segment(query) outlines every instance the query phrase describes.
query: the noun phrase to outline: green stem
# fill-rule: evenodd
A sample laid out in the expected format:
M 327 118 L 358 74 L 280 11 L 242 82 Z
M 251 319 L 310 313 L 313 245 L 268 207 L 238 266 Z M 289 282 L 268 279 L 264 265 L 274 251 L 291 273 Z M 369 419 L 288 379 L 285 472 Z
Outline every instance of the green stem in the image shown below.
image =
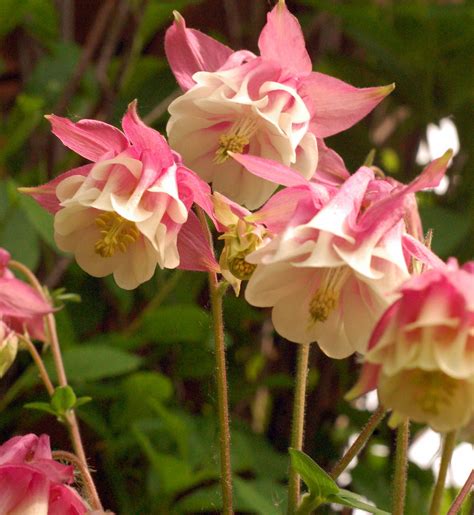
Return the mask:
M 221 484 L 223 505 L 223 515 L 229 515 L 233 514 L 231 457 L 230 454 L 230 430 L 228 400 L 228 393 L 225 350 L 223 313 L 222 300 L 224 291 L 219 286 L 217 275 L 213 270 L 208 272 L 210 298 L 213 321 L 216 375 L 218 406 L 219 417 L 220 439 Z M 203 230 L 207 237 L 211 250 L 213 247 L 213 243 L 212 236 L 209 229 L 204 212 L 199 207 L 197 211 Z
M 298 344 L 297 363 L 292 421 L 291 444 L 291 448 L 302 451 L 303 445 L 304 429 L 305 407 L 308 366 L 310 344 Z M 297 510 L 300 498 L 300 477 L 296 470 L 290 465 L 288 488 L 288 514 L 293 515 Z
M 379 406 L 376 411 L 372 414 L 368 421 L 352 445 L 334 467 L 330 474 L 333 479 L 337 479 L 341 473 L 345 470 L 355 456 L 357 456 L 366 444 L 369 439 L 378 425 L 383 419 L 385 417 L 386 411 L 383 406 Z
M 408 449 L 410 428 L 409 427 L 409 421 L 407 418 L 397 429 L 396 453 L 395 462 L 395 471 L 393 487 L 393 504 L 392 515 L 403 515 L 404 511 L 406 494 L 407 470 L 408 462 Z
M 440 512 L 441 504 L 444 491 L 445 483 L 448 469 L 455 446 L 456 442 L 456 431 L 453 431 L 446 434 L 444 439 L 440 467 L 436 484 L 435 485 L 430 506 L 429 515 L 438 515 Z

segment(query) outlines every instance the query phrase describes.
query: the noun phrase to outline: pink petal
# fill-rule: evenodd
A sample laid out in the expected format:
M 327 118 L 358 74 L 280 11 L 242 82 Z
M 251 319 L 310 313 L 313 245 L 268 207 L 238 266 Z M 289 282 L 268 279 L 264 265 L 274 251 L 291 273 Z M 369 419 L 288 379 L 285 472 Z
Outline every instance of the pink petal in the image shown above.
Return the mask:
M 178 168 L 178 178 L 180 193 L 183 186 L 188 189 L 189 189 L 192 195 L 193 202 L 203 209 L 217 227 L 219 222 L 215 218 L 213 204 L 211 198 L 211 187 L 205 182 L 193 171 L 183 166 Z
M 19 191 L 28 195 L 35 199 L 42 207 L 51 213 L 55 213 L 61 209 L 60 203 L 56 195 L 56 188 L 61 181 L 71 176 L 78 175 L 87 176 L 94 165 L 89 164 L 76 168 L 75 168 L 61 174 L 50 181 L 42 185 L 34 187 L 25 187 L 19 188 Z
M 293 186 L 308 185 L 308 181 L 296 171 L 283 165 L 276 161 L 247 154 L 238 154 L 231 152 L 227 152 L 235 160 L 245 167 L 248 171 L 257 176 L 275 183 L 285 186 Z
M 157 131 L 152 128 L 145 125 L 138 115 L 136 109 L 137 105 L 137 101 L 135 100 L 129 104 L 126 114 L 122 120 L 122 126 L 125 134 L 132 145 L 139 155 L 146 150 L 151 151 L 161 160 L 161 168 L 166 168 L 172 165 L 174 162 L 173 156 L 170 148 L 164 137 Z
M 360 376 L 357 382 L 354 386 L 344 397 L 347 401 L 353 400 L 370 391 L 375 389 L 378 384 L 381 371 L 381 366 L 366 362 L 365 362 L 363 366 L 361 371 Z
M 125 137 L 120 130 L 106 123 L 94 120 L 85 119 L 75 123 L 66 118 L 59 117 L 53 114 L 45 116 L 52 125 L 52 131 L 62 142 L 66 146 L 85 158 L 91 161 L 97 161 L 102 158 L 105 154 L 118 154 L 128 147 L 128 143 Z
M 333 150 L 326 146 L 323 139 L 318 139 L 318 162 L 316 171 L 314 175 L 311 179 L 312 182 L 321 183 L 330 186 L 340 186 L 350 175 L 346 168 L 343 159 Z
M 36 445 L 38 440 L 37 435 L 31 433 L 26 435 L 13 437 L 0 446 L 0 466 L 6 463 L 23 463 L 26 457 Z
M 165 50 L 168 61 L 177 81 L 184 92 L 192 87 L 196 84 L 192 78 L 193 74 L 199 71 L 215 71 L 221 67 L 233 52 L 230 48 L 197 30 L 187 28 L 183 17 L 176 11 L 174 11 L 175 20 L 172 26 L 166 31 L 165 38 Z
M 182 227 L 178 235 L 177 247 L 180 259 L 179 269 L 208 272 L 209 271 L 217 272 L 221 269 L 214 257 L 213 252 L 209 245 L 208 240 L 202 229 L 200 222 L 194 213 L 190 210 L 188 219 Z
M 48 502 L 49 480 L 42 474 L 21 465 L 5 465 L 0 468 L 0 513 L 12 515 L 46 515 L 48 510 Z
M 49 504 L 48 515 L 82 515 L 89 512 L 89 508 L 84 501 L 75 490 L 67 486 L 61 485 L 52 485 L 49 494 Z
M 302 30 L 297 18 L 290 13 L 287 8 L 284 0 L 279 0 L 278 4 L 267 15 L 267 22 L 260 34 L 258 44 L 260 51 L 262 57 L 277 62 L 284 68 L 295 74 L 309 74 L 312 70 L 312 65 L 311 60 L 307 52 Z
M 304 79 L 302 90 L 312 100 L 314 116 L 311 125 L 312 132 L 319 138 L 324 138 L 338 133 L 349 128 L 364 117 L 394 89 L 394 85 L 365 88 L 356 88 L 336 78 L 314 71 L 310 76 Z
M 44 315 L 52 312 L 53 308 L 30 286 L 15 278 L 0 278 L 0 313 L 5 316 L 31 317 L 37 315 Z
M 402 236 L 402 242 L 404 250 L 411 256 L 415 258 L 420 262 L 430 268 L 443 268 L 447 265 L 435 254 L 422 243 L 412 236 L 407 234 Z

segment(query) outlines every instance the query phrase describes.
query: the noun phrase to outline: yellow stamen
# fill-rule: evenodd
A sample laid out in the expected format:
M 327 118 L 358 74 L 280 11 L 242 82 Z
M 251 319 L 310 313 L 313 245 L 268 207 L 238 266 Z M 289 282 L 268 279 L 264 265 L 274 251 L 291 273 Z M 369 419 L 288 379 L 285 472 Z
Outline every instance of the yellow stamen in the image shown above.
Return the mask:
M 229 269 L 232 274 L 237 278 L 241 280 L 249 280 L 254 271 L 257 265 L 246 262 L 244 257 L 239 256 L 229 261 Z
M 441 405 L 445 405 L 449 404 L 457 387 L 457 383 L 455 379 L 448 376 L 440 371 L 429 371 L 419 370 L 415 380 L 419 389 L 415 395 L 415 401 L 423 411 L 434 415 L 438 415 L 440 411 Z
M 349 270 L 346 266 L 328 268 L 318 289 L 317 289 L 312 298 L 309 305 L 309 312 L 312 323 L 321 322 L 325 322 L 331 313 L 337 306 L 339 299 L 341 289 L 344 284 L 348 274 Z
M 113 256 L 117 250 L 125 253 L 130 245 L 137 241 L 140 233 L 134 222 L 125 219 L 114 212 L 104 212 L 95 219 L 95 222 L 100 231 L 102 238 L 97 241 L 94 246 L 95 252 L 104 258 Z
M 229 157 L 228 151 L 229 152 L 241 153 L 250 142 L 250 138 L 255 134 L 257 127 L 256 119 L 249 117 L 245 117 L 237 121 L 233 126 L 229 132 L 219 137 L 219 147 L 215 153 L 214 162 L 217 164 L 223 164 Z

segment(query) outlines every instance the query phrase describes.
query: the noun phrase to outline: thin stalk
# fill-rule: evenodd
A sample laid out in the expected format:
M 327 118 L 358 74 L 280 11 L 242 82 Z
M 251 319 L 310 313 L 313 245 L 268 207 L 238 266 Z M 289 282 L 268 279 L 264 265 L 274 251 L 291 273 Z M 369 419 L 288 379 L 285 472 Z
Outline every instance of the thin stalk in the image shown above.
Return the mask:
M 396 453 L 395 462 L 395 472 L 393 486 L 393 504 L 392 515 L 403 515 L 404 511 L 406 494 L 407 470 L 408 462 L 408 449 L 410 428 L 409 427 L 409 421 L 407 418 L 397 429 Z
M 87 491 L 88 495 L 88 500 L 93 500 L 95 493 L 95 486 L 91 479 L 87 466 L 85 466 L 82 460 L 78 458 L 75 454 L 65 451 L 53 451 L 52 454 L 53 459 L 60 461 L 65 461 L 71 463 L 79 472 L 81 476 L 83 485 Z
M 297 366 L 295 382 L 295 388 L 293 409 L 291 439 L 290 447 L 301 451 L 303 447 L 304 430 L 305 408 L 308 367 L 310 344 L 299 344 L 297 354 Z M 298 507 L 300 496 L 300 477 L 294 468 L 290 466 L 288 488 L 288 514 L 291 515 L 295 513 Z
M 21 340 L 26 346 L 32 357 L 38 369 L 41 378 L 43 382 L 48 394 L 50 397 L 53 395 L 55 388 L 51 381 L 42 359 L 36 348 L 32 342 L 27 338 L 23 336 L 20 336 Z
M 456 431 L 453 431 L 446 434 L 444 439 L 441 460 L 437 481 L 434 488 L 429 513 L 429 515 L 438 515 L 440 512 L 441 504 L 444 491 L 445 483 L 449 466 L 456 443 Z
M 87 461 L 76 415 L 73 409 L 69 413 L 66 417 L 66 422 L 68 427 L 73 448 L 75 453 L 83 463 L 88 479 L 93 486 L 93 494 L 91 497 L 91 503 L 96 510 L 104 510 L 88 468 Z M 68 384 L 57 333 L 54 315 L 51 313 L 45 316 L 46 330 L 60 387 L 69 385 Z M 11 260 L 8 266 L 21 272 L 26 276 L 30 283 L 38 292 L 46 302 L 50 302 L 44 290 L 35 275 L 25 266 L 18 262 Z
M 233 513 L 232 489 L 232 477 L 230 447 L 230 437 L 228 399 L 228 390 L 227 381 L 223 314 L 222 303 L 223 293 L 219 286 L 217 275 L 214 271 L 209 271 L 208 275 L 211 307 L 213 320 L 213 324 L 215 347 L 215 360 L 219 419 L 221 476 L 221 483 L 223 503 L 223 514 L 230 515 Z M 212 236 L 209 229 L 204 212 L 199 207 L 197 211 L 204 232 L 207 236 L 210 247 L 213 248 Z
M 341 473 L 345 470 L 355 456 L 357 456 L 366 444 L 369 439 L 378 425 L 383 419 L 385 417 L 386 411 L 383 406 L 379 406 L 373 413 L 353 444 L 351 446 L 337 463 L 334 467 L 330 474 L 333 479 L 337 479 Z
M 474 468 L 470 474 L 466 482 L 459 492 L 457 496 L 449 510 L 447 515 L 457 515 L 461 508 L 464 501 L 472 490 L 474 486 Z

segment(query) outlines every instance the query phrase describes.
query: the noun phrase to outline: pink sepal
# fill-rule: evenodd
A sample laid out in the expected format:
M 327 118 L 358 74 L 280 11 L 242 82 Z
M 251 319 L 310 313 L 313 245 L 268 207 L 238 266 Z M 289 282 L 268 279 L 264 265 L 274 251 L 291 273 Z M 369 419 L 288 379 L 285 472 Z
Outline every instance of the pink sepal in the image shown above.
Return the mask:
M 87 175 L 94 165 L 90 164 L 75 168 L 61 174 L 50 181 L 40 186 L 32 187 L 19 188 L 20 191 L 30 196 L 34 199 L 45 209 L 51 213 L 54 214 L 61 209 L 60 203 L 56 195 L 56 188 L 60 182 L 69 177 L 76 175 L 88 176 Z
M 370 391 L 374 390 L 377 386 L 382 366 L 366 362 L 365 362 L 362 367 L 360 376 L 357 382 L 349 392 L 347 392 L 344 398 L 349 401 L 353 400 Z
M 181 88 L 185 91 L 193 87 L 195 83 L 192 77 L 197 71 L 215 71 L 222 66 L 233 52 L 230 48 L 195 29 L 188 29 L 184 19 L 179 13 L 175 12 L 175 20 L 172 26 L 166 31 L 165 38 L 165 50 L 168 61 L 178 83 Z
M 349 128 L 363 118 L 371 111 L 394 89 L 394 85 L 364 88 L 356 88 L 336 78 L 318 72 L 314 72 L 303 80 L 302 90 L 311 100 L 313 104 L 313 116 L 310 128 L 317 138 L 324 138 L 338 133 Z
M 125 137 L 120 130 L 106 123 L 94 120 L 84 119 L 76 123 L 64 118 L 52 114 L 46 116 L 52 126 L 52 132 L 62 141 L 64 145 L 71 149 L 83 157 L 94 162 L 100 160 L 104 155 L 112 153 L 114 155 L 118 154 L 128 147 L 128 143 Z
M 288 187 L 306 185 L 310 182 L 294 170 L 276 161 L 255 156 L 247 154 L 239 154 L 231 152 L 227 153 L 238 162 L 245 167 L 248 171 L 257 176 L 267 180 Z
M 163 136 L 157 131 L 152 128 L 145 125 L 138 115 L 137 110 L 137 101 L 135 100 L 129 104 L 127 111 L 122 120 L 122 126 L 126 136 L 136 152 L 138 157 L 145 151 L 150 151 L 161 160 L 161 164 L 160 169 L 169 167 L 175 162 L 169 146 Z
M 177 247 L 180 259 L 179 269 L 209 272 L 207 271 L 220 272 L 220 267 L 214 257 L 213 252 L 204 233 L 199 220 L 191 210 L 188 215 L 188 219 L 182 227 L 178 235 Z
M 277 62 L 284 68 L 290 72 L 297 75 L 306 75 L 312 72 L 312 63 L 307 51 L 301 27 L 296 17 L 291 14 L 287 8 L 284 0 L 279 0 L 278 4 L 267 15 L 267 22 L 261 32 L 258 42 L 259 49 L 262 57 Z
M 3 316 L 26 318 L 51 313 L 53 309 L 34 289 L 25 283 L 15 278 L 10 278 L 0 277 L 0 311 Z
M 416 259 L 421 263 L 429 268 L 445 268 L 446 264 L 435 254 L 422 243 L 418 240 L 412 236 L 408 234 L 403 234 L 402 239 L 403 249 L 412 257 Z
M 339 187 L 350 175 L 341 156 L 333 150 L 326 146 L 324 140 L 318 138 L 317 142 L 318 146 L 318 162 L 316 171 L 311 180 L 311 182 L 321 183 L 328 186 Z

